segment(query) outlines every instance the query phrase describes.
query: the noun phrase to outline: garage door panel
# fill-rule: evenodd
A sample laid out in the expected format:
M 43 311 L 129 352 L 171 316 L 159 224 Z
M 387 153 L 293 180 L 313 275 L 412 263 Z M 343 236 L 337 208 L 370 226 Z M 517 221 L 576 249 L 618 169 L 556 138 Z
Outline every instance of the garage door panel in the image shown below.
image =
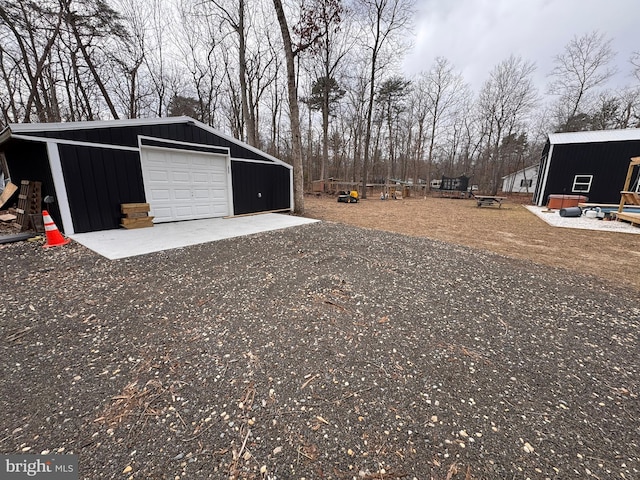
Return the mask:
M 222 189 L 212 189 L 209 194 L 214 199 L 222 201 L 222 200 L 226 199 L 226 191 Z
M 228 196 L 227 161 L 225 156 L 209 154 L 200 152 L 172 151 L 153 148 L 149 149 L 141 148 L 141 156 L 145 189 L 155 222 L 161 222 L 225 216 L 230 212 Z
M 152 215 L 155 217 L 160 217 L 160 218 L 164 217 L 168 217 L 172 215 L 172 212 L 170 207 L 156 207 L 153 212 Z
M 190 200 L 192 197 L 191 189 L 177 188 L 173 190 L 174 194 L 174 195 L 173 199 L 177 201 L 184 200 Z
M 211 198 L 215 199 L 215 198 L 211 193 L 208 188 L 204 187 L 202 188 L 195 188 L 191 191 L 193 199 L 202 201 Z
M 202 166 L 206 168 L 208 168 L 210 164 L 207 158 L 203 156 L 198 156 L 196 157 L 192 157 L 190 160 L 192 165 L 195 166 Z
M 155 189 L 151 190 L 151 201 L 164 201 L 171 200 L 171 194 L 170 190 L 166 189 Z
M 196 184 L 201 184 L 208 185 L 210 184 L 212 179 L 210 175 L 206 172 L 194 172 L 192 176 L 192 181 Z
M 217 217 L 224 216 L 228 215 L 227 211 L 221 207 L 215 207 L 213 213 L 214 214 L 213 216 Z
M 215 210 L 211 205 L 207 204 L 194 204 L 194 213 L 197 215 L 203 215 L 212 216 L 215 214 Z
M 173 208 L 175 209 L 174 210 L 176 215 L 179 219 L 184 219 L 191 216 L 193 213 L 193 205 L 178 205 Z
M 171 181 L 175 183 L 180 183 L 189 184 L 190 182 L 190 176 L 188 171 L 174 171 L 172 172 L 171 173 Z
M 156 169 L 152 169 L 154 170 L 149 171 L 149 178 L 154 182 L 165 182 L 169 181 L 169 172 L 165 171 L 161 171 Z

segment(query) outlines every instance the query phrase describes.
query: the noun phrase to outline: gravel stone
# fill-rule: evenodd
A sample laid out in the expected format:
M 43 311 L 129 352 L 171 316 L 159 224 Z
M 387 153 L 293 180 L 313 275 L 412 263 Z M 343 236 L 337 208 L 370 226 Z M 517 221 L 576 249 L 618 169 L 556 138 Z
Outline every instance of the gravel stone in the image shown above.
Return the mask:
M 0 364 L 5 376 L 0 385 L 0 450 L 4 453 L 41 452 L 78 454 L 81 479 L 139 478 L 259 478 L 263 479 L 462 478 L 640 478 L 639 293 L 584 275 L 427 239 L 322 222 L 298 227 L 115 261 L 107 260 L 75 243 L 50 250 L 29 242 L 1 245 L 3 266 L 0 294 Z

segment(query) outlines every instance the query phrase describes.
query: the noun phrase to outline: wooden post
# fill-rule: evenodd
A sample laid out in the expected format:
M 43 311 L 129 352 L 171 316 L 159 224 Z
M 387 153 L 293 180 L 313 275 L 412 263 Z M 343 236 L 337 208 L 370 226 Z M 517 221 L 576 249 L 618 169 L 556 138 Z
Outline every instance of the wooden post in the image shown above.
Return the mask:
M 633 173 L 634 167 L 640 165 L 640 157 L 632 157 L 629 166 L 628 171 L 623 189 L 621 192 L 621 198 L 618 213 L 622 213 L 625 203 L 625 194 L 629 189 Z

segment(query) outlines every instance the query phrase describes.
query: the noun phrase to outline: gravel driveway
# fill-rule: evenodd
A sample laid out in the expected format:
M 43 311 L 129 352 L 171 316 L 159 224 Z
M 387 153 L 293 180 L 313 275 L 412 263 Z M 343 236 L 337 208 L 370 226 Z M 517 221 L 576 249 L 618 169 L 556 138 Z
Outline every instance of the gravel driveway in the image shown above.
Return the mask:
M 435 241 L 324 222 L 111 262 L 76 244 L 48 250 L 27 242 L 2 246 L 3 271 L 0 293 L 0 364 L 4 373 L 0 389 L 0 452 L 5 453 L 78 453 L 81 479 L 107 478 L 408 479 L 640 478 L 639 332 L 640 308 L 636 292 L 573 273 Z

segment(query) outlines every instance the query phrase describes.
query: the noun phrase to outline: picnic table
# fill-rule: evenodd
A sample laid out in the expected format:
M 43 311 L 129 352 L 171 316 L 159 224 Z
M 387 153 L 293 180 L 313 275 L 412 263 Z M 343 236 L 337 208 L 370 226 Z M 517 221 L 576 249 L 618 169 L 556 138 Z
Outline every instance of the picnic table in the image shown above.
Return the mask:
M 491 195 L 474 195 L 475 200 L 476 199 L 478 207 L 498 205 L 499 209 L 501 207 L 502 203 L 506 198 L 506 197 L 495 196 Z

